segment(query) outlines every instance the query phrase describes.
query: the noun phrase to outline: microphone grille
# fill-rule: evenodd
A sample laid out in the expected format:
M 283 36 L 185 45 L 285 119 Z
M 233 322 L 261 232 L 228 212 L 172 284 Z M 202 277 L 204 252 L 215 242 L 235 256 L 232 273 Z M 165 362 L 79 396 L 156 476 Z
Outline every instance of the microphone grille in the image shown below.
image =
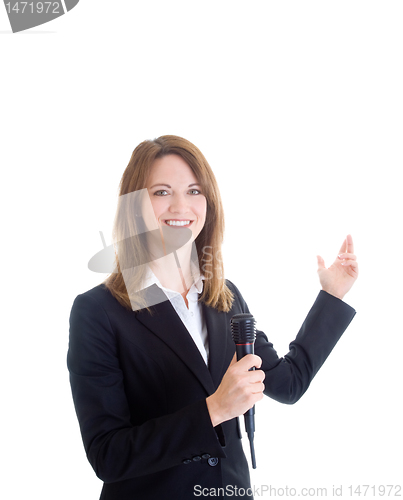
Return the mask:
M 252 314 L 248 313 L 242 313 L 233 316 L 230 323 L 231 327 L 233 341 L 237 344 L 248 343 L 254 343 L 256 338 L 256 328 L 255 326 L 256 322 Z

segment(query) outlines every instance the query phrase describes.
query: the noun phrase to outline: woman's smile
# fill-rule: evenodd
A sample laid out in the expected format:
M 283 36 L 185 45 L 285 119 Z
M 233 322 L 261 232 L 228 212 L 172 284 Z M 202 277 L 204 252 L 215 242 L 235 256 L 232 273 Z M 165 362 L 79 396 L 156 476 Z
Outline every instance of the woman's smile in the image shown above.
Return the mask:
M 171 219 L 167 220 L 162 221 L 167 225 L 171 226 L 172 227 L 190 227 L 193 222 L 192 220 L 174 219 Z

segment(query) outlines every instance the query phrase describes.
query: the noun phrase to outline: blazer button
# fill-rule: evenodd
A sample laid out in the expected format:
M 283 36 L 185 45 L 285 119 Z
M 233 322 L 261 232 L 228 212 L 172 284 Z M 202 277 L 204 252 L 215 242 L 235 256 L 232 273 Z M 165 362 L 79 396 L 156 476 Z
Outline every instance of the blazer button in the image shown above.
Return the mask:
M 186 459 L 182 461 L 183 464 L 187 464 L 192 462 L 191 461 L 190 459 Z
M 201 456 L 194 456 L 192 460 L 196 462 L 201 460 Z
M 218 464 L 219 460 L 217 457 L 212 457 L 208 459 L 208 464 L 211 466 L 216 466 Z
M 210 458 L 211 455 L 207 453 L 203 454 L 202 457 L 203 459 L 207 459 Z

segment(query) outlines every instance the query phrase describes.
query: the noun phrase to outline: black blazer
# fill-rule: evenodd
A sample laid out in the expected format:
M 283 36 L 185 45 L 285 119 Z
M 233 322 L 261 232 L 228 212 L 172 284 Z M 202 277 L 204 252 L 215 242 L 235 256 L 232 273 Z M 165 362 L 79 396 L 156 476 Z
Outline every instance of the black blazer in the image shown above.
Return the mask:
M 250 487 L 249 471 L 242 447 L 238 419 L 233 419 L 213 428 L 206 405 L 206 398 L 216 390 L 232 359 L 235 349 L 230 330 L 230 319 L 235 313 L 250 312 L 239 291 L 230 281 L 226 282 L 236 296 L 231 311 L 224 313 L 203 305 L 209 340 L 209 363 L 207 367 L 186 328 L 168 300 L 153 306 L 153 316 L 145 310 L 129 311 L 122 306 L 102 284 L 77 297 L 71 310 L 68 364 L 72 393 L 87 457 L 99 478 L 104 481 L 101 500 L 158 500 L 169 497 L 179 500 L 191 500 L 203 488 L 216 488 L 220 492 Z M 290 352 L 280 359 L 263 332 L 258 331 L 254 352 L 263 359 L 262 368 L 265 372 L 265 394 L 282 403 L 292 404 L 300 398 L 354 316 L 356 311 L 341 300 L 321 291 L 294 341 L 290 345 Z M 150 290 L 156 293 L 164 293 L 154 284 Z

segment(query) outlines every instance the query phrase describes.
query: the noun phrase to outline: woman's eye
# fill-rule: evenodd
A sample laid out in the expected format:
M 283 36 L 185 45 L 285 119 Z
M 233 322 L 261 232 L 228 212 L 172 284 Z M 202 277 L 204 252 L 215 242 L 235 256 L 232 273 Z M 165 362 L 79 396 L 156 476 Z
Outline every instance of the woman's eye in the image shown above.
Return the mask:
M 154 194 L 154 195 L 159 196 L 164 196 L 168 194 L 166 190 L 158 190 L 160 191 L 156 191 Z
M 195 189 L 193 189 L 189 191 L 191 192 L 189 193 L 194 194 L 201 194 L 199 190 Z

